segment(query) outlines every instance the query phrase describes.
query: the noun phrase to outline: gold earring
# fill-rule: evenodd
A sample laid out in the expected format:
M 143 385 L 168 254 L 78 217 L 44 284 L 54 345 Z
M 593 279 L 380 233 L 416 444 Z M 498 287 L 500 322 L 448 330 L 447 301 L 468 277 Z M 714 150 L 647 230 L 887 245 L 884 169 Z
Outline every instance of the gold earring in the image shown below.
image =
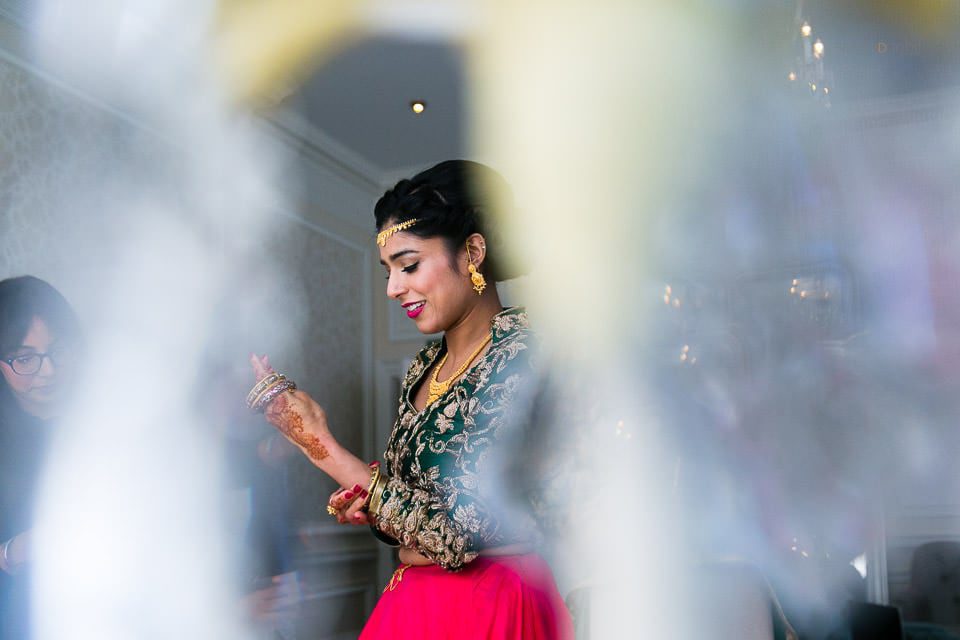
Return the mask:
M 466 244 L 468 256 L 468 270 L 470 274 L 470 279 L 477 294 L 481 295 L 487 285 L 483 274 L 478 271 L 472 260 L 469 242 Z

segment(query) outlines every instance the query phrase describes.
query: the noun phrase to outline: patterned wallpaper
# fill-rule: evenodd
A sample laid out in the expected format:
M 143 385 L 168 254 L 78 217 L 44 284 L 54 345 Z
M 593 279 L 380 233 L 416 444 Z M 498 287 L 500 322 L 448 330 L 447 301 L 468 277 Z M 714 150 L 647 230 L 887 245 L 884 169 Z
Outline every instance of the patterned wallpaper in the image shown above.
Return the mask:
M 162 149 L 155 137 L 0 58 L 0 190 L 0 278 L 29 273 L 50 280 L 81 310 L 93 308 L 99 296 L 96 287 L 116 262 L 129 221 L 108 204 L 114 189 L 121 185 L 111 182 L 111 176 L 98 174 L 97 167 L 110 166 L 108 154 L 124 149 L 129 161 L 143 167 L 151 166 Z
M 0 62 L 0 84 L 4 89 L 0 96 L 0 211 L 2 215 L 2 235 L 0 239 L 0 275 L 6 276 L 24 272 L 36 273 L 49 277 L 65 268 L 61 241 L 66 234 L 57 232 L 70 218 L 57 214 L 55 203 L 70 160 L 74 146 L 66 138 L 68 112 L 64 104 L 57 105 L 50 91 L 31 76 L 6 62 Z
M 369 322 L 363 303 L 368 278 L 366 274 L 367 254 L 323 233 L 306 230 L 299 223 L 278 221 L 273 237 L 263 248 L 263 254 L 286 279 L 282 282 L 258 282 L 255 275 L 249 281 L 253 288 L 269 291 L 261 308 L 279 309 L 282 325 L 295 329 L 293 335 L 278 335 L 276 327 L 264 326 L 254 317 L 249 326 L 256 327 L 253 341 L 271 355 L 271 362 L 292 377 L 324 407 L 334 434 L 343 445 L 358 455 L 364 455 L 365 438 L 364 403 L 370 399 L 364 393 L 365 352 L 364 343 L 368 335 L 364 328 Z M 327 520 L 324 508 L 328 495 L 337 487 L 326 476 L 304 461 L 297 465 L 298 473 L 292 478 L 298 495 L 305 497 L 300 504 L 299 515 L 302 520 Z
M 221 299 L 209 301 L 220 319 L 210 340 L 220 372 L 244 380 L 246 354 L 253 350 L 270 354 L 273 362 L 320 401 L 340 442 L 360 456 L 372 456 L 384 443 L 373 443 L 372 327 L 378 324 L 370 307 L 373 255 L 368 215 L 363 215 L 363 228 L 352 229 L 352 220 L 369 209 L 379 187 L 342 179 L 335 169 L 300 151 L 285 170 L 303 182 L 310 197 L 295 202 L 287 212 L 270 214 L 269 231 L 247 248 L 249 262 L 232 269 Z M 137 217 L 110 205 L 116 193 L 145 192 L 145 186 L 98 172 L 97 167 L 110 166 L 105 155 L 119 152 L 136 167 L 130 175 L 145 175 L 169 164 L 170 147 L 154 134 L 38 76 L 0 55 L 0 278 L 29 273 L 48 280 L 61 290 L 91 325 L 102 308 L 105 285 L 116 271 L 119 256 L 139 230 Z M 323 509 L 333 483 L 299 455 L 282 467 L 293 524 L 297 526 L 305 557 L 298 560 L 303 597 L 311 601 L 310 612 L 296 622 L 304 638 L 342 631 L 345 637 L 355 637 L 377 594 L 378 544 L 365 531 L 333 525 Z M 246 242 L 228 212 L 217 228 L 205 228 L 207 254 L 222 255 L 222 248 Z M 183 194 L 146 192 L 143 199 L 176 204 Z M 338 611 L 333 628 L 329 612 Z M 0 40 L 0 54 L 10 43 Z M 285 140 L 289 147 L 297 148 L 296 140 Z
M 0 60 L 0 235 L 0 278 L 29 273 L 49 280 L 71 300 L 82 317 L 96 317 L 103 282 L 107 282 L 137 222 L 107 204 L 118 186 L 107 176 L 100 176 L 99 188 L 90 189 L 90 181 L 99 179 L 89 168 L 104 166 L 102 154 L 120 152 L 147 172 L 165 154 L 164 143 L 151 134 L 41 80 L 10 63 Z M 244 366 L 242 348 L 263 350 L 322 402 L 345 445 L 363 456 L 365 440 L 364 377 L 369 368 L 364 342 L 369 336 L 364 300 L 369 288 L 367 270 L 368 252 L 347 240 L 297 220 L 297 214 L 309 219 L 310 211 L 277 216 L 271 221 L 269 239 L 254 253 L 250 273 L 236 273 L 235 284 L 223 305 L 243 315 L 241 319 L 225 317 L 221 344 L 236 349 L 235 358 Z M 303 522 L 327 517 L 321 508 L 331 487 L 325 476 L 305 464 L 290 467 L 300 500 L 298 511 Z M 145 194 L 160 201 L 177 199 L 177 194 Z M 210 239 L 212 251 L 225 239 Z M 309 163 L 304 160 L 303 174 L 309 177 Z M 231 234 L 229 221 L 220 231 Z

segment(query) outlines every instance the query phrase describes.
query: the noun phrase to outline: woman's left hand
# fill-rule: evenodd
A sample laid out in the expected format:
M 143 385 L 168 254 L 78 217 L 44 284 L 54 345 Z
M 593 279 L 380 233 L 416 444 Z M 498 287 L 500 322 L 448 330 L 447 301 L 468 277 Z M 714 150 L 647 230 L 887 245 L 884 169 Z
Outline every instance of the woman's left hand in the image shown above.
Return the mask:
M 342 524 L 369 525 L 371 521 L 366 512 L 362 510 L 366 504 L 368 497 L 367 491 L 358 484 L 350 489 L 340 488 L 331 495 L 328 504 L 337 511 L 336 516 L 338 522 Z
M 334 442 L 327 423 L 326 414 L 320 405 L 304 391 L 298 389 L 287 391 L 273 399 L 264 412 L 266 419 L 282 433 L 290 442 L 298 447 L 316 464 L 322 463 L 329 456 L 329 446 Z M 257 381 L 274 372 L 266 357 L 253 354 L 250 359 Z

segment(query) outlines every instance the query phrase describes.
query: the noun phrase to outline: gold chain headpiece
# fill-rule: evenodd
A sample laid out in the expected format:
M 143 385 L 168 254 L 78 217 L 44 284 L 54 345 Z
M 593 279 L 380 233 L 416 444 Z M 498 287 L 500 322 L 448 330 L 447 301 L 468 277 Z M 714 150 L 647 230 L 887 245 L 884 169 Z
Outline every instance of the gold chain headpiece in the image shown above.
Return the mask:
M 420 220 L 416 219 L 411 219 L 392 226 L 378 233 L 376 239 L 377 244 L 381 247 L 385 246 L 386 241 L 393 235 L 406 229 L 416 224 Z

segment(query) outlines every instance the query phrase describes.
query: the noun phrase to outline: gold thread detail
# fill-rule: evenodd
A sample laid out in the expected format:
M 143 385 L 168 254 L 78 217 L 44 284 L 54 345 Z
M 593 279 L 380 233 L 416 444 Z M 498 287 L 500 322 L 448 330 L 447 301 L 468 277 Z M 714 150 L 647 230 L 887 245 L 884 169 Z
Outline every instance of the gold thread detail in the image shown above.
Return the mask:
M 383 590 L 384 594 L 388 591 L 394 591 L 402 580 L 404 572 L 413 565 L 402 564 L 394 572 L 388 584 Z

